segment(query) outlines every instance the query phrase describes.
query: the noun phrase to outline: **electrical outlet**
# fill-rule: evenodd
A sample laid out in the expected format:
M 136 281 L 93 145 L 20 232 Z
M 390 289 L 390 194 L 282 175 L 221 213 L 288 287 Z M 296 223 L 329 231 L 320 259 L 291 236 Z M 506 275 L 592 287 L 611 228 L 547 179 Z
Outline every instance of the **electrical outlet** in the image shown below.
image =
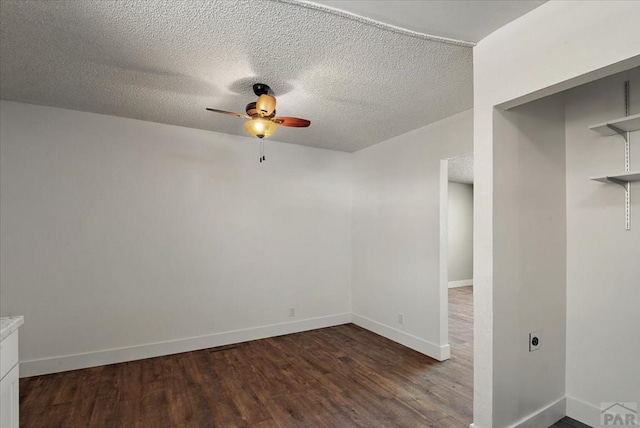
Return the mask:
M 289 317 L 295 317 L 295 308 L 293 307 L 292 306 L 289 310 Z
M 402 325 L 404 324 L 404 315 L 401 313 L 399 313 L 398 316 L 398 323 Z
M 531 332 L 529 335 L 529 352 L 531 352 L 536 351 L 540 349 L 541 343 L 540 333 L 538 332 Z

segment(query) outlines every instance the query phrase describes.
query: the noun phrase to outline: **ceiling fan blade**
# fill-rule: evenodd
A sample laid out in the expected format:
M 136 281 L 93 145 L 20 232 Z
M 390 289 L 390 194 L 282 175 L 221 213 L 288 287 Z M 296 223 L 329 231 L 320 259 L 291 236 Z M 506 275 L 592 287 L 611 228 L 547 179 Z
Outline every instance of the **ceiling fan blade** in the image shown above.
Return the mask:
M 250 116 L 243 114 L 216 109 L 210 108 L 206 108 L 206 110 L 214 112 L 223 114 L 237 117 L 245 119 L 250 119 Z
M 306 127 L 310 126 L 311 121 L 304 119 L 292 117 L 276 117 L 271 120 L 283 126 L 292 127 Z

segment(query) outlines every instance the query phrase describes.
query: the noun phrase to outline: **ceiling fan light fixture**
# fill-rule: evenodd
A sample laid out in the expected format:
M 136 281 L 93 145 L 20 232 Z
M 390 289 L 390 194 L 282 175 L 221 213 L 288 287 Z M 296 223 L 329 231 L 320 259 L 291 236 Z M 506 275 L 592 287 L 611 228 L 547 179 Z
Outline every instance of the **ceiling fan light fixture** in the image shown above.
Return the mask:
M 261 118 L 253 118 L 255 119 L 248 120 L 245 124 L 245 130 L 251 135 L 255 137 L 261 138 L 268 137 L 274 135 L 277 129 L 277 124 L 269 120 Z
M 256 103 L 256 108 L 260 115 L 264 117 L 269 117 L 274 113 L 276 106 L 276 99 L 272 96 L 267 94 L 263 94 L 259 96 L 259 97 Z

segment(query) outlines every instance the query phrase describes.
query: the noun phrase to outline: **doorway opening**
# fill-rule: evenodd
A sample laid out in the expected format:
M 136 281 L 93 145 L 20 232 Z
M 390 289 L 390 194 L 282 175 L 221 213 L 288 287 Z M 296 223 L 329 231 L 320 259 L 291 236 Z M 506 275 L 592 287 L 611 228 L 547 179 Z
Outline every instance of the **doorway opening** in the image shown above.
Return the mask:
M 440 258 L 441 314 L 442 340 L 450 345 L 452 358 L 456 358 L 469 365 L 471 370 L 473 366 L 473 203 L 473 152 L 441 160 L 440 189 Z

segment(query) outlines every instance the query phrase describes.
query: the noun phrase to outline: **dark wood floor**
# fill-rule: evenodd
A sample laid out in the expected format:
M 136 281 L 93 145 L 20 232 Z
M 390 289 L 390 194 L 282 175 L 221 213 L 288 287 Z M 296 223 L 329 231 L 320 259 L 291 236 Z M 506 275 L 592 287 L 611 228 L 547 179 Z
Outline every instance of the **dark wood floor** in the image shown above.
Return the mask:
M 555 424 L 551 427 L 549 428 L 591 428 L 591 427 L 568 417 L 565 417 L 560 421 Z
M 245 343 L 237 345 L 113 365 L 22 379 L 20 385 L 21 427 L 393 427 L 468 427 L 472 420 L 472 295 L 471 286 L 450 290 L 450 339 L 452 346 L 452 359 L 441 363 L 351 324 Z

